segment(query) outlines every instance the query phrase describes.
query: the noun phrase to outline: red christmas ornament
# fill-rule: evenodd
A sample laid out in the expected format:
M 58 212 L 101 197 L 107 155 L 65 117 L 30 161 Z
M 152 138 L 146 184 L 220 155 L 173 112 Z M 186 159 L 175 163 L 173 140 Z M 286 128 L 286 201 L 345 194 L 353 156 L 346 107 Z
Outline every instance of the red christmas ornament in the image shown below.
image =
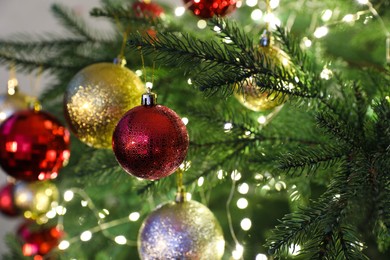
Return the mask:
M 132 6 L 133 9 L 136 17 L 145 18 L 156 18 L 160 17 L 160 15 L 164 13 L 164 9 L 159 5 L 155 3 L 151 3 L 151 2 L 148 3 L 141 0 L 134 3 Z
M 236 6 L 237 0 L 184 0 L 185 3 L 188 7 L 195 15 L 205 19 L 213 17 L 215 15 L 220 16 L 224 16 L 230 13 L 236 9 Z
M 70 137 L 67 129 L 55 118 L 46 112 L 31 110 L 17 112 L 7 119 L 0 127 L 0 164 L 4 171 L 15 178 L 26 181 L 31 181 L 53 179 L 57 177 L 59 170 L 68 159 L 70 155 L 69 146 Z
M 43 256 L 47 254 L 58 245 L 60 240 L 64 234 L 60 228 L 56 226 L 47 228 L 48 227 L 37 226 L 32 222 L 26 222 L 21 225 L 18 229 L 17 233 L 22 243 L 22 251 L 24 256 Z
M 172 110 L 164 106 L 154 104 L 156 97 L 154 94 L 144 94 L 142 98 L 142 105 L 129 110 L 122 118 L 117 125 L 113 135 L 113 148 L 116 158 L 119 163 L 128 173 L 137 177 L 152 180 L 163 178 L 171 174 L 178 168 L 185 158 L 187 153 L 189 142 L 188 134 L 185 126 L 180 117 Z
M 13 197 L 14 186 L 16 186 L 12 183 L 8 183 L 0 189 L 0 212 L 7 216 L 12 217 L 17 216 L 19 215 L 19 211 L 15 205 Z

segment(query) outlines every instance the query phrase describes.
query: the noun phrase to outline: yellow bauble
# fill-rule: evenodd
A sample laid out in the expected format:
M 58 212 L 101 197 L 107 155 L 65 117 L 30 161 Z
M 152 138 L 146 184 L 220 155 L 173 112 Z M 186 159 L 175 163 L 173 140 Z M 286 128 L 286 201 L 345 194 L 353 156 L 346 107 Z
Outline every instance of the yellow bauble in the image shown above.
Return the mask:
M 32 98 L 23 94 L 19 92 L 17 88 L 16 87 L 10 91 L 9 89 L 8 93 L 0 95 L 0 125 L 6 119 L 14 113 L 21 110 L 25 110 L 29 108 L 30 103 L 32 100 Z
M 242 84 L 242 88 L 239 92 L 235 92 L 235 96 L 240 103 L 249 109 L 257 112 L 260 111 L 264 111 L 272 109 L 284 103 L 287 97 L 281 93 L 273 93 L 270 95 L 268 91 L 260 92 L 256 83 L 254 79 L 250 77 L 245 80 Z M 287 71 L 290 70 L 290 61 L 286 53 L 276 47 L 272 46 L 267 46 L 265 47 L 259 47 L 258 50 L 262 55 L 268 58 L 268 68 L 273 70 L 277 67 L 284 67 Z M 235 86 L 238 88 L 238 85 Z
M 123 66 L 111 63 L 98 63 L 89 66 L 83 69 L 76 74 L 70 82 L 67 88 L 64 99 L 65 112 L 66 118 L 71 130 L 80 140 L 89 145 L 98 148 L 112 148 L 112 135 L 117 123 L 127 111 L 136 106 L 140 105 L 141 96 L 145 91 L 144 85 L 135 73 Z
M 19 182 L 15 185 L 14 192 L 14 200 L 15 206 L 19 209 L 24 212 L 24 217 L 36 220 L 44 215 L 48 212 L 54 207 L 58 205 L 59 192 L 56 186 L 52 183 L 48 181 L 38 181 L 29 183 L 25 182 Z

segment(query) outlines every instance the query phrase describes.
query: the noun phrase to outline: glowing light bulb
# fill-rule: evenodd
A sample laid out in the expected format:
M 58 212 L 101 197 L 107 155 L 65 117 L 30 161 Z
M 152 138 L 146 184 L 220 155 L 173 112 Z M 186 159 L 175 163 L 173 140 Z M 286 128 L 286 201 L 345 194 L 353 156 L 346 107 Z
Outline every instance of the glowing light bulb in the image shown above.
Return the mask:
M 240 209 L 244 209 L 248 207 L 248 200 L 244 198 L 241 198 L 237 200 L 237 207 Z
M 280 4 L 280 0 L 270 0 L 269 5 L 270 3 L 270 7 L 273 9 L 276 9 L 279 5 Z
M 204 177 L 200 177 L 197 182 L 197 184 L 200 188 L 204 183 Z
M 233 127 L 233 124 L 229 122 L 228 122 L 224 124 L 224 128 L 225 132 L 229 132 Z
M 127 240 L 124 236 L 120 235 L 121 236 L 116 236 L 114 240 L 117 244 L 121 245 L 125 245 L 127 242 Z
M 222 180 L 224 176 L 223 177 L 224 173 L 223 175 L 223 170 L 219 170 L 217 173 L 217 178 L 221 180 Z
M 143 74 L 142 70 L 136 70 L 135 72 L 138 77 L 142 76 Z
M 186 9 L 184 8 L 186 7 L 179 6 L 181 7 L 177 7 L 174 12 L 176 13 L 174 14 L 178 17 L 182 16 L 183 15 L 184 15 Z
M 92 232 L 90 231 L 83 231 L 85 232 L 81 233 L 80 238 L 80 240 L 85 242 L 90 240 L 92 237 Z
M 293 244 L 289 246 L 288 250 L 289 254 L 293 255 L 294 256 L 298 255 L 300 253 L 301 247 L 299 245 Z
M 67 190 L 66 192 L 65 190 L 64 197 L 63 195 L 65 201 L 68 202 L 72 200 L 74 196 L 74 195 L 73 191 L 69 190 Z
M 325 22 L 329 21 L 331 19 L 333 12 L 329 9 L 328 9 L 324 11 L 321 17 L 321 19 Z
M 355 20 L 355 16 L 352 14 L 347 14 L 343 17 L 342 21 L 348 23 L 353 22 Z
M 241 173 L 240 173 L 236 170 L 234 170 L 231 175 L 231 179 L 236 181 L 240 180 L 242 176 L 241 177 Z
M 182 120 L 182 122 L 185 124 L 183 125 L 187 125 L 189 121 L 189 119 L 185 117 L 183 117 Z
M 329 31 L 329 30 L 326 26 L 322 26 L 317 28 L 316 29 L 314 33 L 314 36 L 317 38 L 321 38 L 327 35 Z
M 358 3 L 363 4 L 368 4 L 369 2 L 369 0 L 357 0 Z
M 236 247 L 234 251 L 233 249 L 232 255 L 233 259 L 241 259 L 243 255 L 244 249 L 242 245 L 238 244 L 236 244 Z
M 205 29 L 207 26 L 207 22 L 204 20 L 202 19 L 197 22 L 197 27 L 200 29 Z
M 131 214 L 130 212 L 129 219 L 129 220 L 134 222 L 138 220 L 140 217 L 140 213 L 136 212 L 132 212 Z
M 261 20 L 262 16 L 263 16 L 263 12 L 259 9 L 256 9 L 252 11 L 251 15 L 251 19 L 255 21 L 257 21 Z
M 245 218 L 241 220 L 240 225 L 243 230 L 246 231 L 250 230 L 250 229 L 252 225 L 252 223 L 250 219 L 249 218 Z
M 237 189 L 239 193 L 243 194 L 247 194 L 249 191 L 249 185 L 247 183 L 243 183 L 237 186 L 239 187 Z
M 69 248 L 70 245 L 69 241 L 65 240 L 64 240 L 59 243 L 58 248 L 60 250 L 67 250 L 65 249 Z
M 247 6 L 252 7 L 256 6 L 258 4 L 258 0 L 247 0 L 246 3 Z
M 257 253 L 255 260 L 268 260 L 268 258 L 265 254 L 259 253 L 258 255 Z
M 265 124 L 266 122 L 266 117 L 264 116 L 260 116 L 260 118 L 259 116 L 257 120 L 259 124 Z
M 151 82 L 146 82 L 145 84 L 146 88 L 152 89 L 153 87 L 153 83 Z

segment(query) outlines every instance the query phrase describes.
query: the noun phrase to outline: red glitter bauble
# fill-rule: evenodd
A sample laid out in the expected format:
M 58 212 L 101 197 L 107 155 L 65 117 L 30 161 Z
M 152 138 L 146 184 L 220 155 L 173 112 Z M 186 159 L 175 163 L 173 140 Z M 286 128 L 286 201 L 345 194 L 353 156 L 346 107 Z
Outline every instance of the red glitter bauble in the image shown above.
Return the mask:
M 19 211 L 15 205 L 13 197 L 14 186 L 16 186 L 12 183 L 8 183 L 0 189 L 0 212 L 7 216 L 11 217 L 18 216 L 20 212 Z
M 178 168 L 185 158 L 187 153 L 189 142 L 188 134 L 185 126 L 180 117 L 172 110 L 164 106 L 159 105 L 147 106 L 144 105 L 133 108 L 126 113 L 119 122 L 114 132 L 113 139 L 113 149 L 117 160 L 120 164 L 128 173 L 137 177 L 152 180 L 163 178 L 171 174 Z
M 7 119 L 0 127 L 0 164 L 4 171 L 15 178 L 26 181 L 31 181 L 53 179 L 57 177 L 59 169 L 68 161 L 70 155 L 69 146 L 70 138 L 68 130 L 55 118 L 46 112 L 31 110 L 17 112 Z
M 36 256 L 38 255 L 43 256 L 49 253 L 53 249 L 58 246 L 60 240 L 63 236 L 63 231 L 59 228 L 57 226 L 51 227 L 36 226 L 36 224 L 32 222 L 26 222 L 21 225 L 18 229 L 17 233 L 22 243 L 22 251 L 24 256 Z
M 136 17 L 147 18 L 157 18 L 161 16 L 164 12 L 164 9 L 159 5 L 155 3 L 147 3 L 141 0 L 134 3 L 132 6 L 133 9 Z
M 237 0 L 184 0 L 184 1 L 188 7 L 195 15 L 205 19 L 213 17 L 215 15 L 219 16 L 223 16 L 230 13 L 236 9 Z

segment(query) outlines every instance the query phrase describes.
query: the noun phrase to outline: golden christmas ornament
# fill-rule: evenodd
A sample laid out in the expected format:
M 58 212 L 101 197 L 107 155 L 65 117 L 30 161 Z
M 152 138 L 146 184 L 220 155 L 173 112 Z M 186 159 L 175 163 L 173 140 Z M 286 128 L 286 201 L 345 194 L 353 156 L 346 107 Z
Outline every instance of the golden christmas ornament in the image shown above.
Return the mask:
M 17 84 L 18 83 L 16 79 L 10 79 L 8 82 L 8 89 L 7 93 L 3 94 L 0 95 L 0 124 L 6 119 L 14 113 L 18 111 L 28 109 L 31 101 L 32 101 L 32 98 L 19 92 Z
M 89 145 L 98 148 L 111 148 L 112 144 L 112 135 L 117 123 L 126 112 L 140 103 L 140 98 L 145 90 L 143 84 L 136 74 L 127 68 L 119 64 L 109 63 L 98 63 L 89 66 L 83 69 L 76 74 L 70 82 L 67 88 L 64 99 L 65 113 L 66 118 L 71 130 L 80 140 Z
M 242 89 L 234 94 L 237 100 L 243 105 L 247 108 L 257 112 L 269 110 L 281 105 L 285 102 L 286 96 L 281 93 L 270 93 L 266 91 L 264 92 L 260 92 L 254 78 L 250 77 L 245 80 L 242 84 Z M 277 67 L 283 67 L 288 71 L 290 68 L 290 62 L 289 58 L 285 52 L 276 47 L 272 46 L 266 46 L 262 47 L 259 47 L 258 50 L 263 56 L 268 57 L 269 67 L 272 71 Z M 238 85 L 235 86 L 238 88 Z
M 15 206 L 19 209 L 24 212 L 24 217 L 31 219 L 37 220 L 48 212 L 54 207 L 58 205 L 59 192 L 55 184 L 48 181 L 24 182 L 20 181 L 15 185 L 14 190 L 14 198 Z
M 167 203 L 158 207 L 146 218 L 141 227 L 138 238 L 138 251 L 141 259 L 190 259 L 207 260 L 211 259 L 216 260 L 221 259 L 224 253 L 225 242 L 220 225 L 211 211 L 204 205 L 196 201 L 176 200 L 176 201 Z

